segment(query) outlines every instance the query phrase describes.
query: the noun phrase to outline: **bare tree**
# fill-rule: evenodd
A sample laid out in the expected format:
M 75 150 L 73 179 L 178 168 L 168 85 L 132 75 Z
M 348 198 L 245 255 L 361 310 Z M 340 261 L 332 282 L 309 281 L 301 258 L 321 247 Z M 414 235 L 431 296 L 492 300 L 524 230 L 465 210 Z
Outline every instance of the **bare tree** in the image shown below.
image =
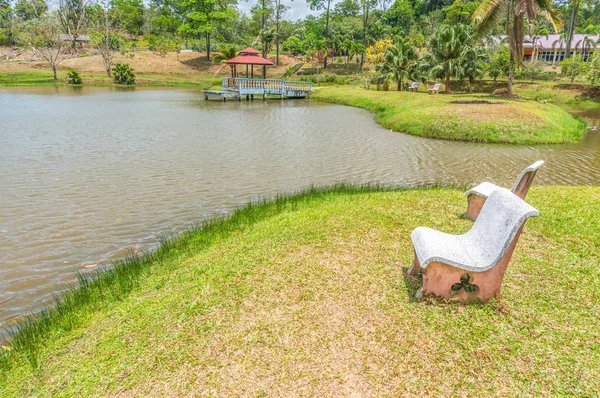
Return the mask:
M 61 24 L 63 28 L 70 37 L 72 41 L 73 48 L 76 48 L 77 39 L 83 32 L 85 27 L 87 16 L 87 9 L 89 5 L 85 0 L 58 0 L 58 7 L 57 12 Z
M 35 54 L 48 62 L 53 71 L 54 80 L 57 80 L 57 67 L 61 62 L 70 57 L 70 54 L 64 50 L 68 45 L 66 41 L 62 40 L 60 37 L 61 26 L 54 18 L 46 18 L 41 20 L 37 20 L 31 23 L 23 32 L 25 41 L 31 46 Z
M 120 51 L 123 41 L 118 24 L 119 19 L 110 8 L 108 1 L 98 2 L 99 8 L 97 17 L 94 22 L 90 36 L 91 41 L 94 46 L 100 53 L 102 57 L 104 67 L 108 77 L 111 77 L 111 73 L 114 56 Z

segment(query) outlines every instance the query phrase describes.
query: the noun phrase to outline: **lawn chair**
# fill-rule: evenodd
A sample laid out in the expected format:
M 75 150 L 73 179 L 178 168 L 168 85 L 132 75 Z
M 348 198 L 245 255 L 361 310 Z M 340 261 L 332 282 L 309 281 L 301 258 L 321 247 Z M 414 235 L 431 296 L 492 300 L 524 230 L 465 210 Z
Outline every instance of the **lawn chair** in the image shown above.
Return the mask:
M 465 235 L 451 235 L 424 227 L 418 227 L 411 234 L 415 255 L 413 263 L 407 273 L 407 277 L 417 279 L 422 274 L 422 283 L 416 295 L 418 300 L 428 296 L 442 297 L 464 303 L 475 302 L 484 302 L 494 297 L 499 298 L 503 277 L 527 218 L 537 216 L 539 212 L 509 190 L 497 187 L 490 195 L 485 203 L 477 220 Z
M 409 88 L 409 91 L 414 92 L 416 92 L 417 91 L 419 86 L 419 82 L 416 81 L 415 80 Z
M 490 194 L 499 187 L 489 182 L 484 182 L 466 192 L 468 203 L 468 207 L 464 217 L 473 220 L 477 219 L 483 205 Z M 521 172 L 511 190 L 515 195 L 524 200 L 538 170 L 545 162 L 540 160 L 527 167 Z
M 439 94 L 440 83 L 435 83 L 433 87 L 434 88 L 428 88 L 428 94 Z

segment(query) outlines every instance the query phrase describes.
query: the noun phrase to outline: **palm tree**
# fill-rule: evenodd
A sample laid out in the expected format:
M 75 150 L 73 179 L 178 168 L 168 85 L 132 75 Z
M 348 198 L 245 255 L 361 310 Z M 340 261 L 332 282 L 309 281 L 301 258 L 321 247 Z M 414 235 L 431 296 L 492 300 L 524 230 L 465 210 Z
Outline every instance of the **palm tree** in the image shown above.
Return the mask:
M 480 77 L 486 72 L 484 66 L 488 59 L 485 49 L 482 47 L 472 46 L 465 50 L 463 68 L 464 72 L 464 76 L 468 78 L 470 85 L 473 85 L 475 78 Z
M 396 45 L 386 48 L 384 55 L 384 62 L 378 70 L 379 74 L 397 82 L 397 90 L 400 91 L 404 77 L 408 77 L 414 80 L 417 76 L 418 68 L 418 56 L 417 49 L 410 43 L 406 41 L 399 41 Z
M 552 66 L 556 68 L 557 55 L 558 51 L 563 49 L 563 44 L 564 44 L 566 40 L 566 33 L 562 32 L 559 36 L 559 38 L 552 43 L 552 48 L 554 51 L 553 61 Z M 557 43 L 559 45 L 558 50 L 556 47 Z
M 512 96 L 513 92 L 514 63 L 516 61 L 518 65 L 522 64 L 523 55 L 524 27 L 525 21 L 531 25 L 538 14 L 544 16 L 553 26 L 556 32 L 560 27 L 561 23 L 555 10 L 551 0 L 483 0 L 473 15 L 473 20 L 476 24 L 476 32 L 480 34 L 491 31 L 502 21 L 505 21 L 505 25 L 510 49 L 510 57 L 508 83 L 508 94 Z
M 354 44 L 355 43 L 351 40 L 349 39 L 345 39 L 341 46 L 344 51 L 346 55 L 346 64 L 347 66 L 350 60 L 350 52 Z
M 587 35 L 585 35 L 583 39 L 577 43 L 575 48 L 577 49 L 580 43 L 581 44 L 582 44 L 582 58 L 585 62 L 587 60 L 586 55 L 586 50 L 593 49 L 596 47 L 596 42 L 594 39 Z
M 445 92 L 451 93 L 450 80 L 451 76 L 461 77 L 465 76 L 465 60 L 472 55 L 473 45 L 473 37 L 471 29 L 467 26 L 462 24 L 452 25 L 442 25 L 434 32 L 429 41 L 429 45 L 430 51 L 424 54 L 423 58 L 431 76 L 441 78 L 445 78 Z
M 218 74 L 226 64 L 226 60 L 233 58 L 237 55 L 237 49 L 235 45 L 229 46 L 223 46 L 219 52 L 213 56 L 213 62 L 222 64 L 220 68 L 217 71 L 214 76 Z M 233 65 L 231 65 L 232 71 L 233 74 Z
M 539 48 L 537 45 L 538 38 L 545 37 L 547 41 L 549 36 L 549 31 L 545 28 L 541 28 L 541 29 L 536 26 L 532 26 L 532 28 L 533 34 L 531 35 L 532 49 L 531 59 L 530 62 L 532 63 L 538 58 Z M 538 24 L 533 24 L 536 25 Z

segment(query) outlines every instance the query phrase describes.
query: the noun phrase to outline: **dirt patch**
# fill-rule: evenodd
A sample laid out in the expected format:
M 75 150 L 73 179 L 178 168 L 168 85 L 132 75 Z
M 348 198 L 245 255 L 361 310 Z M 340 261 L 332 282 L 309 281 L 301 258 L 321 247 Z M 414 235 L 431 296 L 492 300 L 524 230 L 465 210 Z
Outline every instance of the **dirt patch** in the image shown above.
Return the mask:
M 458 118 L 462 118 L 469 119 L 476 123 L 492 120 L 498 123 L 511 122 L 519 121 L 533 123 L 540 118 L 537 115 L 526 112 L 522 112 L 519 108 L 511 106 L 488 106 L 488 104 L 472 104 L 468 105 L 460 104 L 456 104 L 455 106 L 443 108 L 439 110 L 439 114 L 452 115 Z M 503 103 L 507 105 L 511 104 Z
M 471 104 L 475 105 L 482 104 L 503 104 L 506 102 L 496 102 L 484 100 L 456 100 L 454 101 L 449 101 L 449 103 L 454 104 Z
M 137 73 L 176 74 L 184 74 L 203 73 L 217 75 L 227 75 L 231 72 L 227 65 L 206 61 L 206 53 L 185 52 L 177 54 L 173 52 L 163 55 L 150 51 L 141 51 L 126 55 L 116 54 L 113 63 L 128 63 Z M 49 69 L 48 64 L 35 56 L 31 50 L 25 50 L 2 47 L 0 51 L 0 71 L 14 73 L 22 72 L 33 69 Z M 90 72 L 105 73 L 101 56 L 94 54 L 93 50 L 65 60 L 59 65 L 59 69 L 65 70 L 74 69 L 80 72 Z M 268 76 L 275 77 L 281 76 L 290 65 L 297 63 L 297 60 L 281 54 L 280 59 L 281 66 L 274 66 L 266 68 Z M 275 62 L 275 55 L 269 55 L 269 59 Z M 255 66 L 255 73 L 260 73 L 260 68 Z

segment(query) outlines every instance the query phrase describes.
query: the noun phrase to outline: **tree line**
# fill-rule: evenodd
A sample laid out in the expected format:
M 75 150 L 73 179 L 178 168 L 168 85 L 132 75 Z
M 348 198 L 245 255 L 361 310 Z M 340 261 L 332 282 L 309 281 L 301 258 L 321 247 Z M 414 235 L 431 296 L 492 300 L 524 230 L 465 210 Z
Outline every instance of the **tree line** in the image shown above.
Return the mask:
M 77 38 L 88 34 L 93 45 L 102 54 L 108 76 L 114 53 L 128 46 L 148 47 L 171 51 L 187 48 L 206 52 L 206 58 L 210 60 L 215 50 L 224 51 L 251 45 L 262 51 L 263 56 L 274 52 L 279 65 L 281 52 L 317 56 L 326 70 L 331 56 L 344 56 L 346 60 L 356 60 L 360 70 L 377 43 L 389 43 L 378 59 L 367 59 L 378 67 L 378 79 L 392 79 L 400 85 L 402 79 L 427 71 L 428 75 L 443 78 L 449 88 L 451 77 L 477 77 L 484 66 L 491 76 L 504 72 L 508 63 L 509 93 L 515 69 L 522 66 L 524 35 L 541 36 L 556 32 L 564 36 L 568 55 L 575 33 L 600 34 L 600 3 L 595 0 L 387 0 L 306 0 L 306 5 L 315 13 L 297 21 L 290 21 L 288 7 L 279 0 L 256 0 L 249 12 L 241 11 L 237 0 L 155 0 L 145 3 L 141 0 L 59 0 L 49 8 L 45 0 L 0 0 L 0 45 L 18 45 L 54 51 L 43 58 L 60 57 L 77 49 Z M 507 50 L 488 40 L 492 36 L 507 35 Z M 59 34 L 68 34 L 72 43 L 59 43 L 53 38 Z

